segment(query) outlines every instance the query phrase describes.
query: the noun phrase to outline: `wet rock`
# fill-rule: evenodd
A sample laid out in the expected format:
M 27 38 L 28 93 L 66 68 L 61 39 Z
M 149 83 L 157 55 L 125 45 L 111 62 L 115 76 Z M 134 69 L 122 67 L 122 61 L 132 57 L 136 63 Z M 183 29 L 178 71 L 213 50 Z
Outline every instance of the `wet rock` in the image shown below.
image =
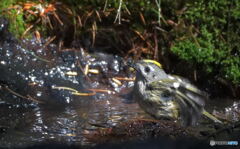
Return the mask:
M 22 98 L 16 94 L 18 94 L 26 98 L 31 99 L 25 102 L 36 101 L 42 102 L 71 103 L 76 98 L 84 98 L 84 97 L 73 95 L 71 88 L 80 92 L 88 93 L 87 88 L 105 88 L 109 87 L 118 92 L 127 87 L 127 83 L 121 83 L 116 85 L 116 81 L 113 83 L 112 78 L 116 75 L 124 75 L 126 74 L 122 58 L 112 55 L 98 52 L 91 54 L 86 53 L 81 49 L 64 49 L 58 52 L 56 46 L 49 45 L 44 48 L 42 43 L 38 43 L 35 39 L 25 40 L 18 42 L 11 40 L 7 40 L 13 38 L 7 30 L 8 22 L 3 18 L 0 22 L 2 25 L 1 32 L 4 37 L 0 46 L 0 83 L 5 89 L 6 94 L 11 98 L 15 96 Z
M 56 47 L 54 50 L 50 45 L 47 49 L 41 50 L 39 49 L 42 45 L 35 41 L 29 40 L 25 40 L 22 42 L 15 42 L 12 36 L 7 29 L 8 23 L 6 19 L 0 18 L 0 33 L 1 38 L 0 53 L 0 82 L 2 87 L 7 89 L 2 92 L 12 97 L 14 96 L 21 97 L 16 94 L 26 97 L 29 95 L 32 99 L 34 99 L 49 101 L 63 102 L 67 103 L 71 102 L 73 96 L 70 92 L 65 93 L 60 90 L 52 90 L 52 86 L 67 86 L 75 89 L 80 90 L 84 89 L 83 77 L 82 73 L 77 65 L 78 58 L 74 55 L 79 55 L 79 51 L 69 51 L 65 53 L 61 53 L 61 57 L 59 59 L 54 53 L 50 53 L 47 51 L 56 51 Z M 65 74 L 70 71 L 79 73 L 75 76 Z M 10 95 L 12 92 L 12 96 Z

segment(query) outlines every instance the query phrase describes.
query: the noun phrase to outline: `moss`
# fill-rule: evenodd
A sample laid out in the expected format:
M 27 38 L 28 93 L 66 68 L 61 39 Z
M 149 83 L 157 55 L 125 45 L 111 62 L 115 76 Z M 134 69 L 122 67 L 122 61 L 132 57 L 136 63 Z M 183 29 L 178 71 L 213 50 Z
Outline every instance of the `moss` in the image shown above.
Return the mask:
M 226 78 L 233 81 L 233 83 L 238 84 L 239 84 L 240 76 L 240 64 L 239 57 L 231 56 L 221 62 L 223 63 L 223 68 L 222 72 L 223 71 L 225 75 L 225 79 Z
M 118 30 L 121 30 L 123 26 L 128 29 L 128 35 L 124 34 L 125 38 L 119 35 L 116 35 L 114 30 L 111 36 L 104 36 L 105 40 L 113 41 L 115 47 L 121 47 L 118 49 L 127 49 L 124 47 L 136 47 L 144 46 L 138 49 L 149 49 L 145 54 L 139 50 L 137 55 L 152 58 L 155 44 L 153 35 L 159 38 L 158 43 L 158 47 L 162 49 L 160 57 L 164 57 L 164 51 L 170 48 L 170 51 L 176 55 L 181 59 L 201 68 L 205 72 L 213 76 L 219 76 L 228 79 L 236 84 L 240 83 L 239 74 L 240 48 L 240 20 L 240 1 L 213 0 L 209 1 L 205 0 L 198 0 L 194 1 L 186 0 L 175 1 L 165 0 L 161 0 L 161 17 L 159 11 L 155 1 L 145 0 L 138 0 L 132 1 L 128 0 L 124 0 L 122 6 L 121 13 L 122 25 L 116 25 L 113 23 L 116 17 L 120 1 L 110 0 L 59 0 L 63 4 L 57 6 L 58 8 L 56 12 L 64 25 L 60 25 L 56 18 L 50 13 L 48 14 L 53 28 L 49 27 L 49 22 L 43 19 L 39 23 L 35 24 L 39 16 L 31 16 L 26 17 L 23 13 L 19 13 L 16 9 L 12 9 L 9 13 L 4 13 L 10 20 L 10 30 L 19 38 L 30 24 L 34 24 L 33 30 L 41 31 L 41 35 L 50 36 L 56 36 L 60 39 L 67 39 L 65 32 L 73 32 L 74 37 L 83 35 L 92 30 L 93 24 L 97 24 L 98 34 L 101 29 L 119 27 Z M 0 4 L 0 9 L 6 9 L 13 5 L 19 4 L 19 0 L 3 0 Z M 164 19 L 172 21 L 176 24 L 183 22 L 176 30 L 172 36 L 171 31 L 175 28 L 169 24 Z M 137 46 L 127 46 L 120 43 L 128 44 L 122 40 L 128 38 L 132 38 L 133 44 L 140 44 Z M 77 18 L 79 15 L 82 20 L 83 26 L 79 26 Z M 167 32 L 158 32 L 155 27 L 159 27 Z M 52 0 L 46 0 L 43 5 L 53 2 Z M 157 24 L 160 16 L 161 18 L 161 25 Z M 146 40 L 147 45 L 142 42 L 142 37 Z M 71 9 L 72 13 L 68 13 L 67 9 Z M 137 31 L 141 37 L 135 33 L 132 31 Z M 20 0 L 20 2 L 26 2 L 26 0 Z M 100 14 L 101 21 L 98 19 Z M 72 33 L 67 35 L 72 36 Z M 103 12 L 104 7 L 105 11 Z
M 18 2 L 20 1 L 14 0 L 5 0 L 0 3 L 0 10 L 4 10 L 3 11 L 2 15 L 7 18 L 8 18 L 11 23 L 10 22 L 9 28 L 10 32 L 11 32 L 17 37 L 21 37 L 21 36 L 25 30 L 25 23 L 23 17 L 23 13 L 18 11 L 16 8 L 12 8 L 7 11 L 7 9 L 14 5 Z
M 23 14 L 21 13 L 17 14 L 17 11 L 16 10 L 12 10 L 11 13 L 15 15 L 9 16 L 9 18 L 11 21 L 9 28 L 10 32 L 12 32 L 17 38 L 22 36 L 25 30 L 25 23 L 23 18 Z
M 4 0 L 6 1 L 1 1 L 0 6 L 1 11 L 2 10 L 7 8 L 12 4 L 16 2 L 16 0 Z
M 239 38 L 240 30 L 239 14 L 240 6 L 238 1 L 213 0 L 209 1 L 199 0 L 191 4 L 188 4 L 189 9 L 181 16 L 180 15 L 179 19 L 184 21 L 187 27 L 194 26 L 195 30 L 199 30 L 192 36 L 187 36 L 187 33 L 184 34 L 184 40 L 178 40 L 180 36 L 175 40 L 171 50 L 174 54 L 178 55 L 181 59 L 189 62 L 194 64 L 203 66 L 201 70 L 210 73 L 214 76 L 219 76 L 219 72 L 221 77 L 227 79 L 231 81 L 236 84 L 240 83 L 239 71 L 240 69 L 240 36 Z

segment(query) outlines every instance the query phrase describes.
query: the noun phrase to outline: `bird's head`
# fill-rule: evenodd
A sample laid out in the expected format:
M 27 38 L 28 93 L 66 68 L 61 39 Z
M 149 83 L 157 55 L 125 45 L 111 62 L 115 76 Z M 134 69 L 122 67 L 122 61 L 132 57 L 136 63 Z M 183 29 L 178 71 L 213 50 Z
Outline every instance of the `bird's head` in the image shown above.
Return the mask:
M 141 60 L 137 62 L 137 63 L 132 66 L 136 71 L 136 81 L 143 81 L 147 83 L 150 83 L 158 80 L 163 79 L 167 77 L 167 75 L 162 68 L 162 65 L 156 61 L 152 60 L 144 59 L 146 60 Z

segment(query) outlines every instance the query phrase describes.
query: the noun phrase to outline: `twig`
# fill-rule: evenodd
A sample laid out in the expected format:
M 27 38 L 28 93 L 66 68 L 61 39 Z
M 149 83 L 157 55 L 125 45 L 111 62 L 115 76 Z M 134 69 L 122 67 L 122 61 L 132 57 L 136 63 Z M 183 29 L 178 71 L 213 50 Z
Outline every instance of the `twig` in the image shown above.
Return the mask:
M 28 27 L 24 32 L 21 37 L 22 39 L 27 33 L 28 31 L 29 33 L 29 29 L 30 30 L 35 26 L 33 25 L 32 25 Z
M 58 15 L 54 12 L 53 13 L 54 16 L 61 25 L 62 27 L 64 25 L 62 21 L 60 19 Z
M 99 20 L 99 22 L 103 22 L 102 21 L 101 17 L 98 11 L 96 9 L 95 12 Z
M 119 5 L 117 12 L 117 13 L 114 23 L 116 23 L 118 19 L 118 25 L 119 24 L 121 24 L 121 12 L 122 4 L 123 0 L 120 0 Z
M 28 99 L 38 103 L 45 103 L 42 101 L 38 100 L 34 98 L 29 95 L 27 95 Z
M 72 95 L 83 96 L 92 96 L 96 95 L 96 92 L 88 93 L 74 92 L 72 92 Z
M 116 77 L 114 78 L 119 80 L 126 81 L 134 81 L 135 79 L 136 78 L 132 78 L 122 77 Z
M 83 22 L 83 24 L 84 28 L 88 19 L 93 13 L 94 11 L 92 9 L 92 11 L 88 13 L 87 11 L 86 17 Z
M 158 8 L 158 22 L 160 26 L 161 24 L 160 20 L 161 22 L 161 16 L 162 18 L 161 13 L 161 0 L 155 0 L 156 4 Z
M 169 33 L 167 31 L 162 28 L 161 28 L 157 26 L 155 28 L 160 31 L 164 33 Z
M 111 78 L 113 79 L 111 80 L 119 86 L 122 85 L 121 81 L 115 78 Z
M 46 16 L 47 23 L 48 23 L 50 28 L 52 29 L 50 30 L 53 30 L 53 26 L 50 20 L 49 16 Z
M 58 51 L 61 51 L 62 49 L 63 44 L 63 40 L 61 38 L 60 41 L 58 43 Z
M 35 34 L 35 37 L 38 43 L 41 43 L 41 37 L 40 33 L 36 30 L 34 34 Z
M 108 0 L 105 0 L 105 4 L 104 7 L 103 12 L 105 12 L 108 4 Z
M 79 26 L 82 27 L 83 25 L 81 19 L 82 18 L 78 15 L 77 17 Z
M 85 77 L 88 73 L 89 69 L 89 65 L 87 63 L 84 70 L 84 73 Z
M 190 31 L 190 35 L 191 35 L 196 45 L 200 48 L 201 48 L 201 47 L 197 39 L 194 35 L 192 29 L 193 31 L 193 26 L 190 26 L 189 31 Z
M 74 92 L 78 92 L 78 91 L 74 89 L 69 87 L 59 86 L 53 86 L 52 89 L 65 90 L 71 91 Z
M 21 98 L 29 100 L 28 99 L 28 98 L 16 92 L 5 86 L 4 88 L 8 91 L 16 96 Z
M 77 64 L 78 66 L 84 75 L 85 70 L 84 72 L 84 70 L 81 64 L 80 65 L 80 61 L 78 59 Z M 86 77 L 88 81 L 92 81 L 91 80 L 86 74 L 85 77 Z
M 96 21 L 94 21 L 92 25 L 92 48 L 94 46 L 96 37 L 97 27 Z
M 129 16 L 130 14 L 131 16 L 131 13 L 127 7 L 125 3 L 123 4 L 125 9 Z
M 88 73 L 96 74 L 99 74 L 99 70 L 97 69 L 90 69 L 89 68 Z
M 57 36 L 54 36 L 48 40 L 43 46 L 44 48 L 50 44 L 56 37 Z
M 92 96 L 96 94 L 96 92 L 92 91 L 92 93 L 84 93 L 80 92 L 75 89 L 69 87 L 59 86 L 53 86 L 52 89 L 65 90 L 71 91 L 72 96 L 73 95 L 82 96 Z
M 33 101 L 39 103 L 43 103 L 43 102 L 33 98 L 29 95 L 27 95 L 27 97 L 20 94 L 16 92 L 5 86 L 4 88 L 8 91 L 16 96 L 24 99 Z
M 144 17 L 142 13 L 140 11 L 139 14 L 141 20 L 144 25 L 146 25 L 146 22 Z

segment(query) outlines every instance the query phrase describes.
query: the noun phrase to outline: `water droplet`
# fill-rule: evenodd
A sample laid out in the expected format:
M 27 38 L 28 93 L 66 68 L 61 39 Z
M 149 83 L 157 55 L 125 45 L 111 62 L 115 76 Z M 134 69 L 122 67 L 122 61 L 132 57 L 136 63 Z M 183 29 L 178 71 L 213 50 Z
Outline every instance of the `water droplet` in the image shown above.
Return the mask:
M 40 91 L 38 91 L 36 95 L 39 97 L 42 96 L 42 92 Z
M 72 63 L 71 68 L 75 68 L 75 64 L 73 64 Z
M 2 61 L 0 62 L 2 65 L 6 65 L 6 62 L 4 61 Z
M 65 97 L 67 103 L 70 103 L 70 97 Z

